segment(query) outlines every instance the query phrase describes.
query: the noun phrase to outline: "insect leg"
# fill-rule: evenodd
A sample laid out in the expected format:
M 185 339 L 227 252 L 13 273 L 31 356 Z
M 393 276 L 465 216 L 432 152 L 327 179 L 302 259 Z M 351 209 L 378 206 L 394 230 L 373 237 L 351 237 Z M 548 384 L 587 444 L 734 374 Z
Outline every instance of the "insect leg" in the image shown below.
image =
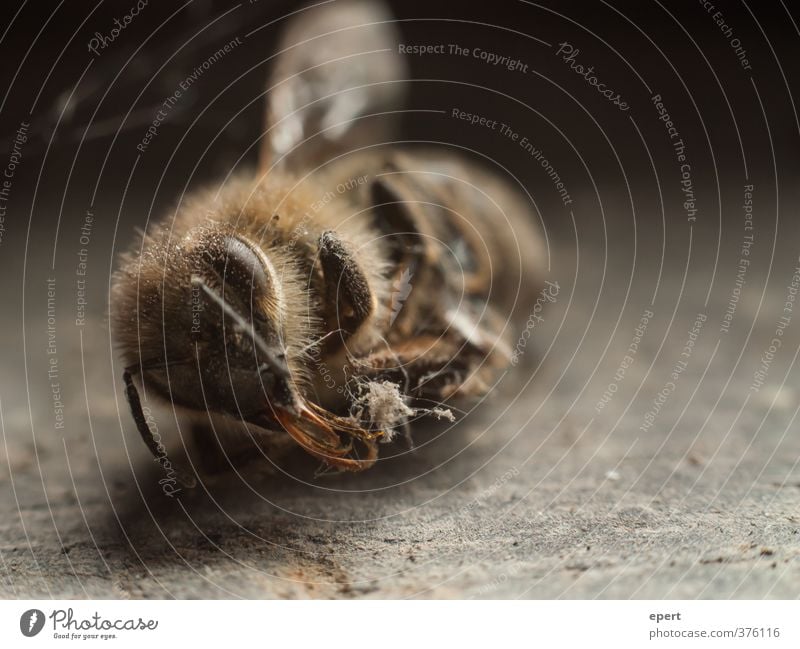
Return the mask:
M 290 416 L 286 413 L 281 412 L 277 413 L 277 419 L 293 439 L 307 452 L 321 460 L 327 465 L 344 471 L 357 472 L 370 468 L 377 459 L 378 452 L 375 440 L 362 437 L 360 439 L 367 451 L 367 457 L 362 459 L 347 457 L 353 449 L 351 445 L 345 447 L 340 444 L 333 446 L 319 439 L 317 435 L 308 433 L 308 424 L 317 432 L 322 429 L 326 429 L 332 432 L 328 424 L 310 410 L 305 410 L 300 418 Z
M 124 369 L 123 378 L 126 388 L 125 394 L 135 423 L 140 434 L 145 443 L 155 458 L 160 460 L 164 456 L 163 447 L 155 438 L 145 417 L 138 392 L 132 377 L 134 372 L 138 373 L 141 369 L 138 365 Z M 196 485 L 196 479 L 172 462 L 177 477 L 183 486 L 191 488 Z
M 351 253 L 335 233 L 327 230 L 319 239 L 319 254 L 323 272 L 325 285 L 328 328 L 332 330 L 337 328 L 342 330 L 337 342 L 342 343 L 356 332 L 375 310 L 375 299 L 369 286 L 367 278 Z
M 496 373 L 497 366 L 492 357 L 473 347 L 467 347 L 448 337 L 422 336 L 355 360 L 357 375 L 373 380 L 386 379 L 402 385 L 406 378 L 410 379 L 410 387 L 405 394 L 414 398 L 432 399 L 438 402 L 453 397 L 481 397 L 487 392 L 492 374 Z

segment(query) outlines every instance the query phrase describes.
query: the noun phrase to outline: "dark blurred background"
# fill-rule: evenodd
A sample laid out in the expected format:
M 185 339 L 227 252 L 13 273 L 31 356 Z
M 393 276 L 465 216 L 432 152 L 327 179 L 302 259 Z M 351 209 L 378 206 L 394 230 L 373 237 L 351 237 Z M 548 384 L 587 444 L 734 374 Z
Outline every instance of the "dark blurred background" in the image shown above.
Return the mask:
M 653 246 L 653 262 L 674 243 L 678 259 L 687 250 L 687 220 L 681 217 L 680 169 L 650 97 L 659 93 L 686 146 L 698 211 L 693 234 L 694 246 L 724 256 L 726 232 L 738 228 L 742 185 L 753 181 L 758 188 L 760 234 L 766 239 L 776 224 L 776 201 L 792 205 L 797 197 L 799 119 L 792 92 L 798 86 L 797 22 L 786 2 L 722 3 L 711 11 L 696 1 L 644 2 L 538 2 L 455 3 L 417 0 L 390 3 L 406 44 L 457 44 L 515 58 L 527 65 L 527 74 L 458 55 L 410 56 L 409 108 L 446 110 L 448 114 L 408 112 L 401 134 L 404 139 L 436 141 L 466 147 L 504 167 L 529 189 L 551 238 L 575 252 L 582 244 L 618 250 L 609 261 L 632 264 L 631 245 Z M 133 230 L 173 205 L 184 190 L 222 177 L 234 167 L 254 167 L 262 124 L 265 82 L 284 17 L 302 4 L 267 1 L 232 3 L 198 0 L 183 4 L 150 2 L 97 56 L 86 49 L 96 32 L 108 37 L 116 19 L 122 20 L 136 2 L 68 3 L 28 3 L 5 6 L 9 20 L 1 44 L 4 84 L 0 141 L 8 148 L 21 121 L 31 123 L 23 161 L 14 177 L 0 256 L 3 267 L 20 272 L 23 251 L 34 254 L 27 227 L 35 234 L 35 250 L 71 266 L 85 209 L 95 210 L 93 273 L 89 288 L 99 299 L 104 289 L 97 273 L 128 240 Z M 454 107 L 506 122 L 543 152 L 563 180 L 573 200 L 571 215 L 546 175 L 522 148 L 495 132 L 452 119 L 448 112 Z M 162 103 L 195 68 L 237 35 L 244 43 L 206 71 L 169 113 L 138 165 L 136 148 Z M 580 50 L 574 62 L 593 67 L 598 78 L 621 95 L 631 109 L 621 112 L 569 68 L 556 51 L 563 41 Z M 794 236 L 793 219 L 783 218 L 776 233 Z M 744 69 L 731 43 L 739 40 L 751 70 Z M 56 226 L 63 243 L 56 245 Z
M 409 108 L 450 109 L 455 106 L 507 122 L 544 152 L 574 195 L 589 194 L 573 205 L 578 224 L 592 233 L 601 219 L 596 193 L 617 192 L 626 199 L 605 214 L 609 227 L 632 228 L 630 189 L 641 229 L 662 227 L 650 155 L 658 173 L 667 209 L 676 201 L 677 170 L 663 126 L 649 98 L 660 93 L 687 146 L 700 210 L 696 225 L 719 229 L 720 186 L 744 184 L 744 171 L 766 191 L 774 179 L 774 162 L 787 180 L 798 172 L 798 122 L 792 94 L 798 78 L 797 29 L 790 2 L 722 2 L 718 8 L 734 35 L 728 39 L 702 4 L 694 0 L 660 2 L 480 2 L 411 1 L 390 3 L 406 43 L 454 43 L 520 59 L 529 66 L 526 74 L 458 55 L 410 56 Z M 120 236 L 145 219 L 134 199 L 145 197 L 157 212 L 175 198 L 175 188 L 205 183 L 227 173 L 235 161 L 252 167 L 256 151 L 251 144 L 262 128 L 264 84 L 284 16 L 302 4 L 266 1 L 231 3 L 197 0 L 183 4 L 150 2 L 97 57 L 86 49 L 95 31 L 107 36 L 136 2 L 26 3 L 16 11 L 12 2 L 5 6 L 8 21 L 1 44 L 3 67 L 2 141 L 7 145 L 22 120 L 32 123 L 23 166 L 14 178 L 14 214 L 3 241 L 22 242 L 31 191 L 38 179 L 39 189 L 32 214 L 42 245 L 54 224 L 53 209 L 96 202 L 115 215 L 126 184 L 130 188 L 120 216 Z M 548 225 L 557 234 L 572 236 L 569 218 L 545 175 L 532 168 L 530 156 L 497 134 L 444 116 L 414 113 L 404 122 L 403 137 L 457 143 L 497 159 L 530 188 Z M 211 67 L 172 110 L 135 171 L 136 147 L 162 102 L 193 69 L 224 44 L 265 24 L 218 64 Z M 631 106 L 626 113 L 615 108 L 567 67 L 555 51 L 565 40 L 581 51 L 575 62 L 589 66 Z M 738 37 L 752 69 L 744 70 L 730 42 Z M 101 217 L 97 236 L 109 234 L 115 219 Z M 781 184 L 783 199 L 795 198 L 795 183 Z

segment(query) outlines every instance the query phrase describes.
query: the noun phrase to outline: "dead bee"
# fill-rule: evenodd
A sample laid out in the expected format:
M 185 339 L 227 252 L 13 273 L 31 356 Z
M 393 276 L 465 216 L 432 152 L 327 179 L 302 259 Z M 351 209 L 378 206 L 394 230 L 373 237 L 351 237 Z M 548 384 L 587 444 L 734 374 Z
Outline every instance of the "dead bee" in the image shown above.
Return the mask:
M 405 72 L 391 20 L 380 6 L 357 2 L 338 2 L 299 13 L 285 33 L 267 96 L 267 119 L 258 174 L 229 180 L 220 189 L 196 193 L 146 234 L 140 246 L 124 255 L 113 282 L 112 311 L 115 336 L 127 366 L 124 376 L 127 396 L 140 434 L 156 456 L 163 451 L 144 415 L 137 385 L 178 407 L 189 418 L 197 445 L 231 461 L 237 457 L 274 456 L 292 440 L 331 467 L 355 472 L 370 467 L 378 457 L 378 444 L 422 410 L 440 415 L 451 398 L 484 396 L 511 356 L 510 338 L 519 334 L 514 318 L 542 277 L 545 252 L 529 203 L 508 182 L 446 149 L 402 147 L 389 141 L 387 121 L 400 99 Z

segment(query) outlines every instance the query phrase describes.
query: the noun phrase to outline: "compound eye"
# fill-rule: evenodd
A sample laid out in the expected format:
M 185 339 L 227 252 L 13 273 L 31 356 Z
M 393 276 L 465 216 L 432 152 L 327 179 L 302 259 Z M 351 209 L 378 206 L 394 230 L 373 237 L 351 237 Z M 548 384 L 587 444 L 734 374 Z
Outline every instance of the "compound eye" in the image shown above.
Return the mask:
M 222 281 L 222 295 L 223 299 L 230 302 L 235 300 L 239 302 L 249 310 L 244 315 L 251 316 L 258 320 L 264 320 L 265 316 L 260 308 L 254 308 L 256 304 L 270 295 L 272 289 L 264 263 L 252 246 L 238 237 L 232 236 L 226 236 L 223 240 L 219 254 L 215 256 L 212 266 Z

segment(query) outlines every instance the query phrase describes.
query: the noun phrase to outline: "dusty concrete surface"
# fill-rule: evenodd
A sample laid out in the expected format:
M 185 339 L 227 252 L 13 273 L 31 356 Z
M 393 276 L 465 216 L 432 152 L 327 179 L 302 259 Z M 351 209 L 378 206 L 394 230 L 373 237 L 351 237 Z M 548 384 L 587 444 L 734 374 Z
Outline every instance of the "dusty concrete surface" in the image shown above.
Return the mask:
M 0 594 L 4 597 L 180 598 L 187 597 L 300 598 L 794 598 L 800 595 L 800 444 L 795 417 L 800 401 L 791 357 L 798 346 L 797 326 L 786 331 L 783 356 L 770 368 L 772 381 L 756 394 L 748 388 L 775 323 L 781 289 L 766 294 L 760 318 L 743 301 L 739 323 L 726 338 L 719 333 L 720 304 L 703 305 L 707 281 L 688 291 L 681 273 L 664 276 L 654 307 L 650 306 L 655 268 L 643 269 L 624 309 L 610 298 L 596 310 L 598 290 L 574 274 L 576 256 L 564 253 L 552 270 L 562 289 L 530 351 L 528 366 L 506 376 L 488 402 L 453 427 L 426 426 L 416 430 L 417 451 L 407 454 L 402 444 L 385 451 L 392 456 L 365 475 L 315 477 L 316 463 L 298 454 L 284 474 L 262 472 L 213 480 L 172 500 L 160 492 L 160 469 L 150 460 L 123 405 L 118 363 L 112 367 L 105 324 L 100 317 L 82 330 L 59 329 L 60 384 L 67 407 L 64 430 L 55 430 L 41 324 L 29 327 L 27 364 L 3 375 L 0 492 Z M 681 354 L 698 311 L 709 315 L 685 370 L 650 429 L 640 429 Z M 656 311 L 632 363 L 609 403 L 598 413 L 595 406 L 622 362 L 644 310 Z M 627 283 L 631 269 L 608 263 L 605 283 Z M 603 267 L 602 257 L 588 251 L 579 259 L 585 267 Z M 161 431 L 170 429 L 170 410 L 160 410 Z M 774 264 L 785 276 L 792 268 L 789 262 Z M 23 358 L 6 340 L 8 357 Z

